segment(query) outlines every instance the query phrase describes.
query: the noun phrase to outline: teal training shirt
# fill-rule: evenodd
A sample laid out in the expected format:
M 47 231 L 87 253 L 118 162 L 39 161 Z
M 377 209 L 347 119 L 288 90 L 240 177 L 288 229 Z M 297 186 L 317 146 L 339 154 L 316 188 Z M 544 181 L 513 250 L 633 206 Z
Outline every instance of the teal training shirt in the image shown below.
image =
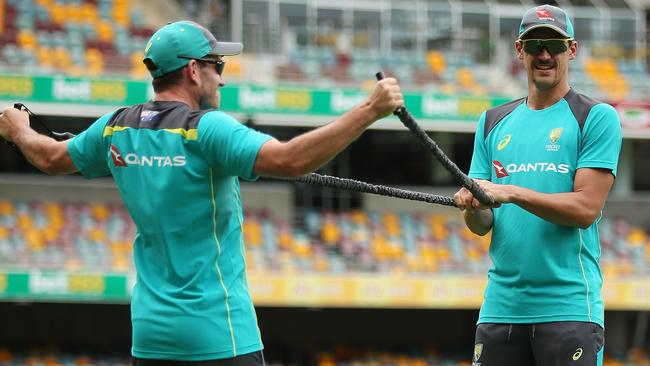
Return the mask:
M 600 256 L 600 245 L 597 226 L 600 218 L 587 229 L 558 225 L 545 220 L 514 204 L 506 204 L 494 210 L 494 221 L 489 253 L 493 263 L 488 274 L 488 279 L 478 323 L 531 323 L 561 321 L 577 321 L 594 322 L 604 327 L 604 308 L 601 294 L 602 278 L 599 262 Z M 563 99 L 543 110 L 529 110 L 524 97 L 488 111 L 481 116 L 476 133 L 470 176 L 502 184 L 512 184 L 545 193 L 572 192 L 576 171 L 581 168 L 606 168 L 615 176 L 622 142 L 620 122 L 616 110 L 608 104 L 600 103 L 571 90 Z
M 263 348 L 245 271 L 245 250 L 242 232 L 243 215 L 238 177 L 254 181 L 253 168 L 259 148 L 272 137 L 247 128 L 220 111 L 197 111 L 180 102 L 150 102 L 103 116 L 88 129 L 70 141 L 68 149 L 74 163 L 83 176 L 90 178 L 112 174 L 124 202 L 138 229 L 134 243 L 134 258 L 137 274 L 131 305 L 133 330 L 132 356 L 153 359 L 192 360 L 222 359 L 257 351 Z

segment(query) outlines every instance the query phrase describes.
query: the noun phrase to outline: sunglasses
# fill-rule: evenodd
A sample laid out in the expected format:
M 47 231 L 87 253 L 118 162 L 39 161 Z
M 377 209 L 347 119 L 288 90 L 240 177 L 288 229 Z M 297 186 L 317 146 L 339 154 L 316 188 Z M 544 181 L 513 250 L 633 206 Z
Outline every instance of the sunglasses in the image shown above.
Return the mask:
M 215 69 L 215 70 L 219 76 L 221 76 L 224 70 L 225 66 L 225 61 L 221 60 L 222 59 L 217 60 L 210 58 L 197 58 L 185 56 L 178 56 L 179 58 L 198 61 L 214 65 Z
M 553 56 L 560 54 L 564 52 L 569 48 L 567 42 L 573 41 L 571 39 L 522 39 L 523 46 L 523 50 L 527 53 L 531 55 L 536 56 L 540 54 L 545 47 L 549 54 Z

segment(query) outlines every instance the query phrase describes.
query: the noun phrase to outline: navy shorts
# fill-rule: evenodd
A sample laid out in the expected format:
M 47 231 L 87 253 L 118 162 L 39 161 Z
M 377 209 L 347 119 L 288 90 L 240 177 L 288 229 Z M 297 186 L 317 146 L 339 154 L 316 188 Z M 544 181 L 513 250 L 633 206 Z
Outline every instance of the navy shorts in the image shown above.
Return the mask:
M 482 323 L 477 326 L 472 366 L 601 366 L 604 343 L 604 330 L 599 324 L 588 322 L 563 321 L 556 322 L 529 324 L 508 324 Z

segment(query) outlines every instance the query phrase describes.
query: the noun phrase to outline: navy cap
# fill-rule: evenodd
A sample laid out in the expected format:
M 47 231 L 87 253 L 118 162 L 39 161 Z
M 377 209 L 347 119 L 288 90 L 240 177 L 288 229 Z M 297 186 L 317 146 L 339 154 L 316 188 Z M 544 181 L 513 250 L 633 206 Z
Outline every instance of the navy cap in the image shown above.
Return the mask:
M 550 5 L 542 5 L 529 9 L 523 16 L 519 29 L 519 39 L 521 39 L 531 30 L 544 27 L 552 29 L 564 37 L 571 39 L 574 39 L 574 31 L 573 26 L 567 14 L 560 8 Z

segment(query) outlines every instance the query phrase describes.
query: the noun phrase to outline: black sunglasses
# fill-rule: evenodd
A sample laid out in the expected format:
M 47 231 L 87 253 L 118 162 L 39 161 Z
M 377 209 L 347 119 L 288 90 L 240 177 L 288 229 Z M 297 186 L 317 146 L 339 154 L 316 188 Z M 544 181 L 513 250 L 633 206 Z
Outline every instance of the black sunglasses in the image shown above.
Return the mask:
M 553 56 L 560 54 L 564 52 L 568 49 L 568 42 L 573 41 L 570 39 L 522 39 L 523 46 L 523 50 L 527 53 L 531 55 L 536 56 L 540 54 L 545 47 L 552 57 Z
M 214 65 L 215 69 L 215 70 L 219 76 L 221 76 L 224 70 L 225 66 L 225 61 L 224 61 L 220 59 L 218 60 L 210 58 L 197 58 L 185 56 L 178 56 L 178 58 L 186 59 L 190 60 L 194 60 Z

